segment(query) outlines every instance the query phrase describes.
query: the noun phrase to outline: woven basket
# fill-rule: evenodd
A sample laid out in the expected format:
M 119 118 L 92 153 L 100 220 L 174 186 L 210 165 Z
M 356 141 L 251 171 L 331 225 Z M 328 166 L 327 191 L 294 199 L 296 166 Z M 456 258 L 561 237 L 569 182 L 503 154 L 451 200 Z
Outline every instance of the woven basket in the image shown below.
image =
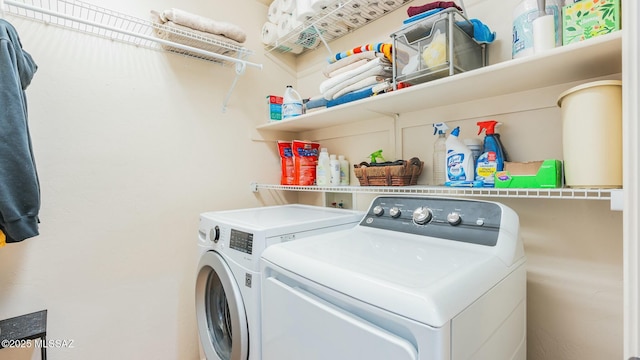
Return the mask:
M 361 163 L 354 166 L 354 172 L 359 181 L 361 186 L 405 186 L 417 184 L 417 179 L 421 173 L 425 163 L 415 157 L 407 161 L 402 159 L 402 165 L 378 166 L 370 166 L 366 163 Z

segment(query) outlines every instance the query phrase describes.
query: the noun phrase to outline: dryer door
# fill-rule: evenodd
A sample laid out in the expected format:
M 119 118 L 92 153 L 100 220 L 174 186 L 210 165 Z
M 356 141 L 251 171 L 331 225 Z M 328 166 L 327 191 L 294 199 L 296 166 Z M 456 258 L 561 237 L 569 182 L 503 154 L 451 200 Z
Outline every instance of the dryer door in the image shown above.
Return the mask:
M 198 273 L 196 285 L 196 310 L 200 342 L 207 360 L 247 360 L 249 351 L 249 339 L 246 313 L 239 288 L 229 267 L 221 256 L 216 251 L 208 251 L 202 255 L 198 268 Z

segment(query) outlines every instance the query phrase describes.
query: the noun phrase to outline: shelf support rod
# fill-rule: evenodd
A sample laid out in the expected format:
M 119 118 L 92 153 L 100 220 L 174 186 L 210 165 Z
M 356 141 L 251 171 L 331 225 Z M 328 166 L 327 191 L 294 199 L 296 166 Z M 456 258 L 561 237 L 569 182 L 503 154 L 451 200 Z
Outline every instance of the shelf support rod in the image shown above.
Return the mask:
M 226 113 L 227 105 L 230 99 L 232 93 L 235 88 L 235 87 L 240 76 L 243 75 L 246 69 L 246 64 L 239 62 L 237 63 L 236 64 L 236 76 L 235 76 L 230 89 L 229 90 L 223 101 L 222 112 L 222 113 Z
M 6 4 L 25 9 L 76 22 L 87 25 L 96 27 L 130 36 L 139 38 L 173 47 L 192 52 L 230 62 L 239 63 L 257 68 L 262 69 L 263 65 L 224 55 L 177 43 L 142 34 L 136 33 L 106 25 L 57 12 L 19 2 L 12 0 L 3 0 Z
M 329 56 L 331 56 L 334 54 L 331 49 L 324 37 L 320 31 L 316 26 L 314 23 L 312 26 L 314 30 L 329 53 Z

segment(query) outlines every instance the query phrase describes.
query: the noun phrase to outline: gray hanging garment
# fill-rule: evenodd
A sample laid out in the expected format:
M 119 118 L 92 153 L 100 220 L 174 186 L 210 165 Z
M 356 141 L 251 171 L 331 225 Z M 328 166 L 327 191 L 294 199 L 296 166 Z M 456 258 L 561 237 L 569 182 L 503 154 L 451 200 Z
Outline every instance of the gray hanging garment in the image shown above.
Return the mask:
M 24 91 L 30 83 L 38 67 L 30 55 L 22 49 L 21 43 L 15 28 L 4 19 L 0 19 L 0 229 L 5 235 L 8 243 L 21 241 L 38 235 L 38 217 L 40 206 L 40 188 L 32 148 L 28 125 L 26 96 Z

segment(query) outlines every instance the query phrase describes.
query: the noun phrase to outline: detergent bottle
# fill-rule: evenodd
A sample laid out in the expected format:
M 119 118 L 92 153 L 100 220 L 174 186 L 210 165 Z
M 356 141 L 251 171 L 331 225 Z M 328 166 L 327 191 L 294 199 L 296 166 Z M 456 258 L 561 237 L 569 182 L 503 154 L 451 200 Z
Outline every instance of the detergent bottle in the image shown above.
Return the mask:
M 438 134 L 438 138 L 434 144 L 433 161 L 433 184 L 440 186 L 445 184 L 446 178 L 446 139 L 445 134 L 448 129 L 447 125 L 444 123 L 437 123 L 433 124 L 434 130 L 434 135 Z
M 494 176 L 497 171 L 502 171 L 504 167 L 504 154 L 499 142 L 495 134 L 495 127 L 498 121 L 492 120 L 486 121 L 478 122 L 479 129 L 478 136 L 485 130 L 485 136 L 483 144 L 483 151 L 477 161 L 476 170 L 476 180 L 480 180 L 484 182 L 483 187 L 495 187 L 495 181 Z
M 316 167 L 316 184 L 319 186 L 329 186 L 331 181 L 330 157 L 327 148 L 321 148 L 321 151 L 319 155 Z
M 282 113 L 282 118 L 285 119 L 301 115 L 303 114 L 303 103 L 302 99 L 300 95 L 291 85 L 287 85 L 285 91 L 283 98 Z
M 472 154 L 470 150 L 459 138 L 460 127 L 456 127 L 451 132 L 445 143 L 446 145 L 446 181 L 445 185 L 454 183 L 465 182 L 472 184 L 474 179 L 474 171 Z

